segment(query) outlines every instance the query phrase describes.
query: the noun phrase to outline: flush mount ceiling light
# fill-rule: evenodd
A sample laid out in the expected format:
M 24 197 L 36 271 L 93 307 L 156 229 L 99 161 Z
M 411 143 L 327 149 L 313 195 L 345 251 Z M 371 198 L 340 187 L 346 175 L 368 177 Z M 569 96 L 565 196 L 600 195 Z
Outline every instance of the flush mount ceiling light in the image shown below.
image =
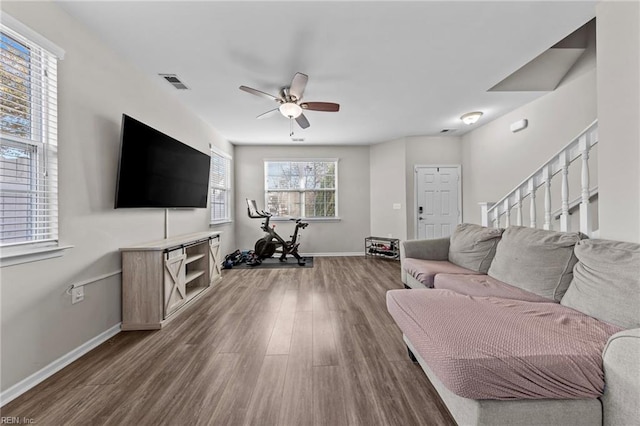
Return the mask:
M 299 117 L 302 113 L 302 108 L 298 105 L 296 103 L 290 102 L 286 102 L 279 106 L 279 108 L 280 112 L 286 117 L 291 118 L 295 118 Z
M 480 118 L 483 114 L 483 113 L 479 111 L 474 111 L 476 112 L 470 112 L 463 115 L 460 118 L 465 124 L 470 125 L 475 124 Z

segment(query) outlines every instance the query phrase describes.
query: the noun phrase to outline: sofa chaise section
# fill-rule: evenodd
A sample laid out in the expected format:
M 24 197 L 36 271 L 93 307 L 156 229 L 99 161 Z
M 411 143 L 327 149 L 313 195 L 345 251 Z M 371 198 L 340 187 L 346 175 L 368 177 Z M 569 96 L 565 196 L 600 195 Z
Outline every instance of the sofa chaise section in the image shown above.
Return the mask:
M 434 289 L 392 291 L 388 296 L 388 308 L 400 326 L 410 353 L 421 366 L 459 425 L 539 425 L 543 424 L 623 426 L 640 423 L 640 282 L 640 244 L 588 239 L 577 233 L 563 233 L 511 226 L 503 232 L 495 249 L 495 255 L 484 274 L 474 267 L 474 274 L 450 274 L 439 272 L 433 277 Z M 463 372 L 486 367 L 486 343 L 502 349 L 511 361 L 527 343 L 533 348 L 546 344 L 543 330 L 550 328 L 557 332 L 568 322 L 575 333 L 566 336 L 569 352 L 558 352 L 560 362 L 583 374 L 571 351 L 574 344 L 582 345 L 581 339 L 596 337 L 596 348 L 591 348 L 587 370 L 593 372 L 598 363 L 598 374 L 572 387 L 574 394 L 564 396 L 555 389 L 551 394 L 532 392 L 533 400 L 522 394 L 511 400 L 504 395 L 472 393 L 473 389 L 489 392 L 493 378 L 468 380 Z M 404 261 L 411 256 L 451 262 L 451 240 L 405 241 Z M 477 328 L 482 310 L 497 323 L 507 328 L 495 327 L 495 336 L 489 329 L 481 340 Z M 474 341 L 475 355 L 460 353 L 455 346 L 457 340 Z M 507 373 L 512 379 L 521 373 L 530 379 L 531 370 L 514 368 Z M 522 308 L 521 317 L 513 321 L 501 316 Z M 403 267 L 403 282 L 410 283 L 412 278 Z M 555 380 L 564 376 L 551 373 L 545 380 Z M 517 344 L 518 330 L 526 343 Z M 527 331 L 527 319 L 537 327 Z M 492 311 L 499 307 L 508 311 L 498 313 Z M 426 310 L 425 319 L 415 313 Z M 539 327 L 543 337 L 534 336 Z M 396 297 L 394 292 L 405 292 L 402 297 Z M 515 389 L 524 394 L 532 389 Z M 594 336 L 594 324 L 600 327 Z M 504 399 L 481 399 L 488 396 Z M 475 307 L 487 303 L 492 306 Z
M 503 400 L 479 400 L 460 397 L 449 390 L 435 375 L 407 337 L 403 336 L 408 349 L 414 354 L 415 358 L 428 378 L 451 413 L 459 426 L 539 426 L 543 425 L 582 426 L 602 426 L 603 409 L 599 399 L 578 399 L 570 400 L 536 399 L 501 401 Z M 624 422 L 608 424 L 612 425 L 625 426 Z
M 536 303 L 509 299 L 474 297 L 447 290 L 392 290 L 387 293 L 387 307 L 397 324 L 423 358 L 428 360 L 431 369 L 445 386 L 456 394 L 465 398 L 506 400 L 523 399 L 587 399 L 600 397 L 604 389 L 604 377 L 601 354 L 609 337 L 622 329 L 555 303 Z

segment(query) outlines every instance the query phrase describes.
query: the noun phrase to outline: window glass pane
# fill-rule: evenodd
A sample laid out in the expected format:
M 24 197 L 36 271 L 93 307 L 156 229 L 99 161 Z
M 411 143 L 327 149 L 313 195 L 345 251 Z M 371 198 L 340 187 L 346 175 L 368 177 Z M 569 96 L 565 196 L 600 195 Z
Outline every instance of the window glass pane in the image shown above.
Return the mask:
M 266 173 L 265 188 L 267 195 L 267 210 L 275 216 L 314 217 L 336 217 L 335 203 L 336 197 L 336 168 L 337 162 L 331 161 L 300 161 L 296 162 L 276 161 L 265 161 L 265 169 Z
M 231 190 L 230 185 L 230 174 L 231 160 L 223 155 L 217 153 L 211 150 L 211 171 L 210 176 L 211 186 L 210 205 L 211 217 L 211 222 L 217 222 L 230 220 L 230 194 Z
M 321 179 L 319 188 L 324 189 L 331 189 L 335 188 L 335 176 L 334 176 L 329 175 L 325 176 Z
M 304 167 L 298 163 L 292 162 L 267 162 L 267 177 L 266 179 L 267 189 L 295 189 L 304 188 L 305 176 Z
M 301 205 L 301 192 L 267 192 L 267 211 L 275 216 L 283 216 L 300 217 L 302 216 Z
M 3 242 L 12 243 L 30 241 L 34 235 L 33 228 L 37 219 L 36 212 L 37 205 L 36 190 L 36 181 L 37 148 L 32 145 L 4 141 L 0 149 L 0 236 Z
M 268 175 L 271 176 L 275 176 L 288 175 L 290 174 L 290 170 L 289 163 L 283 162 L 272 162 L 268 164 Z
M 335 217 L 335 191 L 309 191 L 305 193 L 305 207 L 306 217 Z
M 0 111 L 0 123 L 2 132 L 27 139 L 31 138 L 31 116 L 30 93 L 31 80 L 30 73 L 30 48 L 18 42 L 4 33 L 0 33 L 0 89 L 1 106 Z
M 225 188 L 226 186 L 227 182 L 227 159 L 216 155 L 211 155 L 211 182 L 213 186 Z

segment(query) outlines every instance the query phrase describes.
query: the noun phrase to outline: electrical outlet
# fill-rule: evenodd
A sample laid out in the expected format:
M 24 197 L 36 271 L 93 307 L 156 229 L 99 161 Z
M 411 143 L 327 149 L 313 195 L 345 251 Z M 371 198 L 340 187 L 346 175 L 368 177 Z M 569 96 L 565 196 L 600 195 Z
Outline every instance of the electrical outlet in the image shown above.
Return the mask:
M 84 300 L 84 288 L 85 287 L 81 286 L 80 287 L 76 287 L 72 289 L 72 294 L 71 292 L 72 298 L 72 304 L 75 304 L 80 302 Z

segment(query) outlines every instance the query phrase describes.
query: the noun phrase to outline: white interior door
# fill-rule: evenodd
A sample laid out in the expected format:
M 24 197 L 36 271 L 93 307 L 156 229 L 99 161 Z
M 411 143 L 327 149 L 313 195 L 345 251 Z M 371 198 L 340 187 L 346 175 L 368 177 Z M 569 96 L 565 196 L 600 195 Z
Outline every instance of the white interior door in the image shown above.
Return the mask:
M 416 227 L 418 239 L 430 239 L 450 236 L 456 225 L 461 222 L 460 189 L 460 166 L 415 166 L 416 182 Z

